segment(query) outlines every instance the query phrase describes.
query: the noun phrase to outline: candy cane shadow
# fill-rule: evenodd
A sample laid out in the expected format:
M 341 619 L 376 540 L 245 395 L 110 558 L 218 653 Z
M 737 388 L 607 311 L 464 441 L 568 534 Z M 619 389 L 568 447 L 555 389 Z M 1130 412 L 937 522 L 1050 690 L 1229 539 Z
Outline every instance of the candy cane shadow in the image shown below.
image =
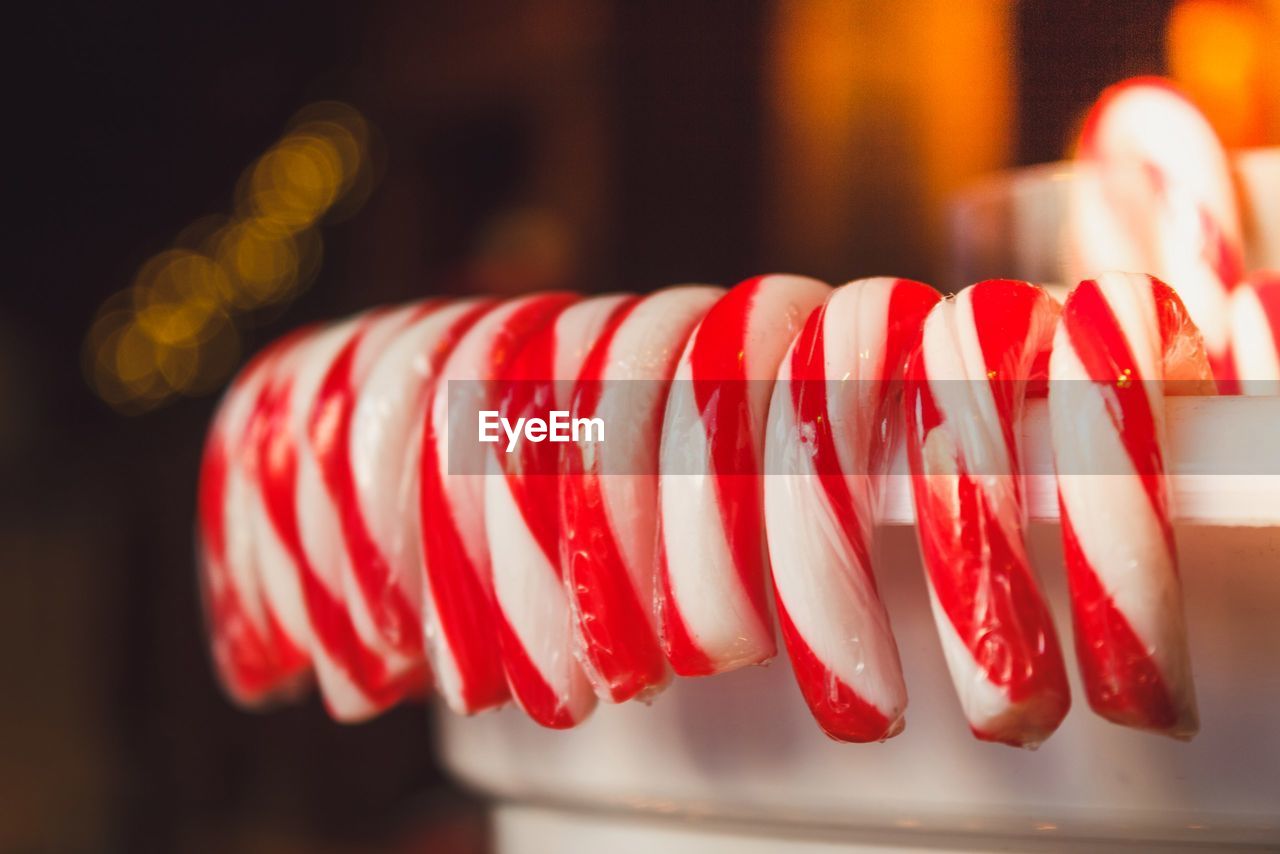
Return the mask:
M 675 678 L 675 685 L 654 702 L 670 702 L 675 708 L 673 738 L 679 739 L 691 765 L 715 780 L 732 779 L 740 774 L 767 774 L 794 770 L 796 749 L 818 732 L 795 682 L 787 655 L 783 652 L 766 664 L 746 667 L 711 677 Z M 780 722 L 764 731 L 761 724 Z M 804 724 L 790 723 L 802 719 Z

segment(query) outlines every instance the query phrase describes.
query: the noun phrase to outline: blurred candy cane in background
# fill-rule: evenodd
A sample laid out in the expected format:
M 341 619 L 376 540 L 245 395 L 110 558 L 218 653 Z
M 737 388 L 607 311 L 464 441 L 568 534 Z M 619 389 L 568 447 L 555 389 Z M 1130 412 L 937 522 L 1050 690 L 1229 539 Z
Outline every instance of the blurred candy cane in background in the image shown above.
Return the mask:
M 1090 111 L 1078 142 L 1075 179 L 1071 182 L 1067 276 L 1073 282 L 1110 270 L 1147 271 L 1175 287 L 1202 334 L 1214 372 L 1226 391 L 1234 390 L 1234 366 L 1230 358 L 1228 295 L 1245 274 L 1240 207 L 1226 152 L 1206 119 L 1172 83 L 1160 78 L 1135 78 L 1108 88 Z
M 1232 294 L 1230 312 L 1232 351 L 1235 370 L 1242 394 L 1254 396 L 1266 396 L 1280 394 L 1280 272 L 1269 271 L 1250 275 Z

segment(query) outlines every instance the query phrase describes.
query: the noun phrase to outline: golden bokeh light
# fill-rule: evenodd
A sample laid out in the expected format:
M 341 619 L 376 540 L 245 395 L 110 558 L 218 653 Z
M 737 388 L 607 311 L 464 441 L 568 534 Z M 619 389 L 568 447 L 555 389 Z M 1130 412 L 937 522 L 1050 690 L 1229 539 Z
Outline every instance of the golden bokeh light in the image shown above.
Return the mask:
M 1229 148 L 1265 143 L 1268 81 L 1268 63 L 1274 61 L 1274 48 L 1280 41 L 1280 24 L 1272 20 L 1261 5 L 1241 0 L 1181 0 L 1171 13 L 1166 30 L 1166 52 L 1170 73 L 1201 108 Z
M 232 216 L 211 215 L 198 219 L 180 232 L 170 247 L 143 263 L 131 287 L 112 296 L 100 308 L 83 342 L 86 379 L 100 398 L 124 414 L 146 412 L 180 394 L 199 395 L 216 390 L 236 366 L 240 356 L 240 335 L 235 320 L 252 312 L 283 306 L 311 282 L 320 267 L 324 247 L 317 227 L 323 220 L 346 215 L 365 200 L 372 183 L 368 152 L 370 128 L 358 111 L 344 103 L 327 101 L 310 105 L 292 117 L 285 135 L 251 164 L 236 183 Z
M 250 309 L 276 302 L 291 293 L 298 280 L 299 259 L 296 245 L 292 234 L 274 229 L 271 222 L 258 218 L 236 222 L 224 231 L 217 245 L 216 256 L 221 267 L 227 271 L 238 286 L 232 296 L 232 305 L 238 309 Z
M 221 265 L 208 256 L 188 250 L 175 249 L 160 253 L 144 265 L 131 289 L 133 304 L 139 325 L 158 344 L 171 346 L 198 343 L 211 319 L 222 312 L 222 307 L 233 293 L 230 279 Z
M 247 185 L 248 196 L 243 205 L 252 217 L 262 223 L 291 233 L 309 226 L 331 206 L 341 188 L 343 178 L 341 158 L 335 146 L 325 138 L 309 136 L 290 136 L 260 158 L 252 169 Z

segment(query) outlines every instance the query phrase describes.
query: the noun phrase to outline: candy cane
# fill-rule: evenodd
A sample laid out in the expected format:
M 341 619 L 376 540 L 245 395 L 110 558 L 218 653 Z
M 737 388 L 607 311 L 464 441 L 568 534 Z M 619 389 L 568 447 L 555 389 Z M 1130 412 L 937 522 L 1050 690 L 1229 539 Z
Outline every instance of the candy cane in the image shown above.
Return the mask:
M 493 304 L 486 300 L 461 300 L 445 306 L 427 306 L 417 312 L 364 371 L 351 371 L 349 382 L 363 372 L 350 413 L 345 469 L 336 471 L 346 544 L 351 557 L 353 584 L 344 590 L 348 602 L 359 601 L 388 647 L 403 661 L 423 657 L 421 522 L 417 509 L 417 478 L 424 415 L 428 394 L 444 359 L 469 327 Z
M 970 727 L 979 739 L 1027 747 L 1036 746 L 1054 732 L 1069 710 L 1070 696 L 1057 633 L 1030 563 L 1024 535 L 1027 513 L 1021 475 L 1020 425 L 1028 381 L 1045 377 L 1058 309 L 1046 292 L 1027 283 L 996 280 L 979 283 L 934 307 L 924 324 L 921 340 L 906 371 L 906 433 L 920 544 L 933 613 L 952 679 Z
M 801 277 L 774 275 L 750 279 L 736 286 L 712 307 L 692 335 L 680 359 L 665 412 L 659 464 L 660 537 L 658 611 L 664 649 L 674 670 L 680 675 L 705 675 L 763 662 L 776 652 L 765 587 L 767 566 L 760 476 L 769 396 L 781 358 L 809 314 L 830 293 L 827 284 Z
M 675 366 L 691 331 L 724 290 L 705 286 L 683 286 L 632 299 L 615 311 L 588 356 L 573 394 L 572 418 L 600 418 L 609 433 L 602 444 L 567 445 L 562 492 L 563 564 L 583 666 L 600 699 L 615 703 L 653 694 L 666 684 L 668 672 L 653 616 L 653 564 L 657 525 L 657 464 L 664 406 Z
M 1164 391 L 1212 392 L 1211 374 L 1202 339 L 1178 296 L 1164 283 L 1147 275 L 1112 273 L 1082 282 L 1065 301 L 1050 361 L 1050 411 L 1066 565 L 1071 589 L 1077 653 L 1089 702 L 1099 715 L 1118 723 L 1190 739 L 1198 727 L 1164 463 Z
M 1236 371 L 1242 393 L 1253 396 L 1272 396 L 1280 393 L 1280 272 L 1263 272 L 1252 275 L 1233 291 L 1231 306 L 1231 349 Z
M 1192 319 L 1200 327 L 1216 377 L 1230 382 L 1233 367 L 1227 355 L 1228 335 L 1227 297 L 1243 275 L 1243 243 L 1239 209 L 1226 153 L 1206 119 L 1181 92 L 1160 78 L 1137 78 L 1107 88 L 1087 117 L 1080 140 L 1069 215 L 1073 268 L 1069 272 L 1070 282 L 1106 270 L 1146 270 L 1176 287 Z
M 371 432 L 367 413 L 357 431 L 357 404 L 379 359 L 410 326 L 437 313 L 440 303 L 429 301 L 417 305 L 373 312 L 358 320 L 358 326 L 333 357 L 323 375 L 306 419 L 307 442 L 302 445 L 304 464 L 312 454 L 324 491 L 301 496 L 299 500 L 300 526 L 311 566 L 328 587 L 336 578 L 340 587 L 332 592 L 344 604 L 358 649 L 378 660 L 376 669 L 354 664 L 358 652 L 348 651 L 353 660 L 342 663 L 368 697 L 382 697 L 376 710 L 399 698 L 396 694 L 418 689 L 427 679 L 416 610 L 386 579 L 385 557 L 371 530 L 372 515 L 364 509 L 371 497 L 367 482 L 368 456 L 389 444 L 389 454 L 403 457 L 407 452 L 407 437 L 389 434 L 380 423 Z M 400 531 L 412 530 L 410 513 L 403 518 L 380 521 Z M 386 482 L 381 482 L 377 494 L 394 497 Z M 356 470 L 365 470 L 366 487 L 362 492 Z M 381 581 L 380 596 L 366 594 Z M 406 444 L 395 448 L 396 439 L 404 439 Z
M 339 512 L 324 481 L 325 448 L 312 446 L 317 428 L 312 416 L 331 370 L 351 342 L 373 324 L 389 321 L 387 315 L 358 317 L 317 333 L 299 352 L 298 362 L 275 379 L 267 393 L 268 425 L 259 450 L 260 484 L 271 526 L 294 569 L 309 630 L 312 659 L 322 696 L 331 715 L 339 721 L 359 721 L 380 712 L 420 685 L 422 673 L 390 670 L 379 651 L 368 646 L 371 628 L 357 625 L 358 613 L 350 612 L 343 593 L 343 573 L 349 571 Z
M 256 487 L 256 465 L 249 444 L 249 426 L 260 392 L 278 356 L 296 344 L 305 334 L 295 333 L 271 345 L 245 367 L 224 396 L 207 438 L 200 471 L 198 502 L 199 539 L 198 546 L 200 587 L 204 603 L 212 655 L 222 685 L 233 700 L 245 706 L 259 705 L 296 682 L 309 667 L 305 651 L 292 644 L 267 606 L 254 551 L 251 493 Z
M 279 479 L 282 490 L 288 473 L 277 469 L 287 464 L 287 456 L 283 451 L 293 446 L 289 435 L 281 436 L 287 413 L 288 395 L 292 377 L 308 351 L 323 332 L 320 327 L 298 333 L 290 345 L 279 349 L 272 359 L 254 399 L 242 451 L 248 487 L 242 505 L 252 545 L 252 555 L 263 602 L 278 639 L 275 645 L 281 658 L 289 660 L 300 675 L 312 673 L 312 635 L 300 584 L 300 570 L 295 559 L 296 551 L 285 538 L 276 520 L 285 521 L 274 513 L 267 499 L 268 488 Z M 280 447 L 281 452 L 265 460 L 268 451 Z
M 503 704 L 510 697 L 500 649 L 499 630 L 493 601 L 489 552 L 484 523 L 484 485 L 488 446 L 476 442 L 478 412 L 494 407 L 494 381 L 505 372 L 513 354 L 528 336 L 577 297 L 560 292 L 512 299 L 487 310 L 462 336 L 443 363 L 430 392 L 422 433 L 418 496 L 425 580 L 423 604 L 426 647 L 439 692 L 449 708 L 464 715 Z
M 493 582 L 504 664 L 513 696 L 534 721 L 548 728 L 566 728 L 583 721 L 595 706 L 595 695 L 576 658 L 569 594 L 561 571 L 560 469 L 563 444 L 531 441 L 527 438 L 493 452 L 485 492 L 485 518 L 493 569 Z M 570 306 L 528 338 L 503 378 L 499 409 L 512 423 L 521 418 L 549 418 L 551 411 L 568 412 L 570 393 L 592 344 L 616 314 L 628 307 L 628 297 L 604 295 Z
M 773 393 L 766 444 L 765 516 L 779 624 L 802 693 L 820 727 L 834 739 L 853 742 L 883 741 L 901 731 L 908 696 L 887 611 L 881 602 L 871 564 L 875 518 L 881 490 L 900 409 L 902 370 L 924 317 L 940 296 L 931 287 L 907 280 L 880 278 L 855 281 L 832 292 L 823 306 L 813 312 L 781 364 Z

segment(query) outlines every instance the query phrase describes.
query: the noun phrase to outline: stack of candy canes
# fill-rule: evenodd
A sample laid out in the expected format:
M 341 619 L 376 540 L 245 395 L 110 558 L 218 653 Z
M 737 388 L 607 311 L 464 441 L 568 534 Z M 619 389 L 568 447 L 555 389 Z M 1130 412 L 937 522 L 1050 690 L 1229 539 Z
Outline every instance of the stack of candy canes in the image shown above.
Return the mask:
M 225 395 L 208 436 L 199 485 L 200 574 L 215 667 L 229 695 L 247 707 L 295 698 L 315 684 L 334 719 L 354 722 L 432 692 L 459 715 L 516 703 L 539 725 L 567 729 L 584 721 L 599 701 L 649 700 L 672 679 L 717 674 L 774 658 L 778 626 L 801 693 L 823 731 L 842 742 L 882 741 L 902 731 L 908 696 L 889 615 L 877 592 L 874 540 L 889 459 L 905 443 L 930 606 L 963 713 L 977 738 L 1025 747 L 1043 742 L 1064 719 L 1071 701 L 1060 641 L 1026 548 L 1020 424 L 1028 396 L 1048 396 L 1077 658 L 1090 706 L 1109 721 L 1188 739 L 1198 728 L 1164 458 L 1164 392 L 1267 391 L 1280 375 L 1280 276 L 1243 277 L 1242 234 L 1226 156 L 1203 117 L 1164 82 L 1136 79 L 1107 91 L 1087 120 L 1080 143 L 1070 257 L 1080 269 L 1145 269 L 1157 274 L 1105 273 L 1084 278 L 1061 302 L 1029 282 L 986 280 L 946 298 L 921 282 L 868 278 L 836 288 L 803 276 L 763 275 L 728 289 L 686 284 L 642 296 L 545 293 L 509 299 L 433 299 L 298 331 L 270 345 L 246 366 Z M 516 443 L 513 450 L 470 442 L 477 410 L 500 410 L 509 420 L 560 410 L 609 423 L 608 442 Z M 1115 477 L 1085 474 L 1101 460 Z

